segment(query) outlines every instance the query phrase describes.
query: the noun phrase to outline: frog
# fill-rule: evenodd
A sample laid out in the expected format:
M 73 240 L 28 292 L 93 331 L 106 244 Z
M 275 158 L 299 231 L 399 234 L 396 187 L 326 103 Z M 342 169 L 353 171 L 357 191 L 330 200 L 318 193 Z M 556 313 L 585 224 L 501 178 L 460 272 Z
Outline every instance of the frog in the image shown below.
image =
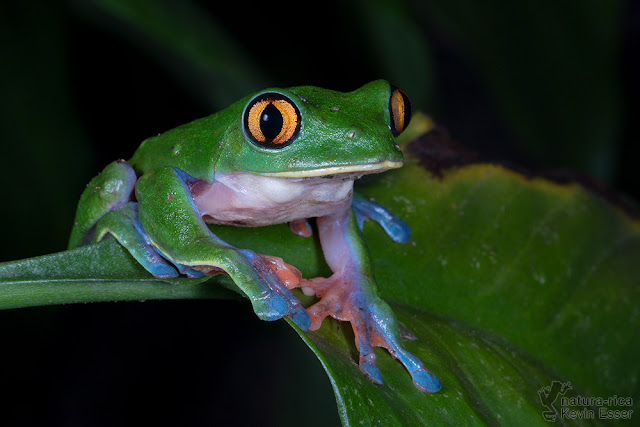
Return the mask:
M 327 316 L 352 325 L 360 371 L 375 384 L 385 384 L 373 347 L 383 347 L 406 368 L 418 390 L 431 393 L 441 390 L 441 383 L 420 359 L 404 348 L 396 315 L 380 295 L 373 272 L 373 260 L 363 236 L 363 223 L 369 219 L 379 223 L 394 242 L 405 243 L 411 238 L 408 225 L 379 204 L 353 191 L 354 182 L 361 177 L 402 167 L 404 155 L 396 140 L 411 121 L 411 103 L 405 92 L 384 80 L 376 80 L 348 93 L 308 86 L 270 88 L 248 95 L 223 110 L 144 140 L 130 159 L 113 161 L 87 185 L 80 198 L 69 242 L 69 249 L 114 237 L 148 273 L 158 278 L 199 277 L 226 273 L 249 300 L 256 315 L 267 322 L 288 317 L 301 331 L 317 331 Z M 299 270 L 275 255 L 258 253 L 248 248 L 238 248 L 216 236 L 209 225 L 216 224 L 239 227 L 259 227 L 285 223 L 303 239 L 317 232 L 324 258 L 332 273 L 329 277 L 303 278 Z M 305 308 L 292 291 L 296 288 L 317 301 Z

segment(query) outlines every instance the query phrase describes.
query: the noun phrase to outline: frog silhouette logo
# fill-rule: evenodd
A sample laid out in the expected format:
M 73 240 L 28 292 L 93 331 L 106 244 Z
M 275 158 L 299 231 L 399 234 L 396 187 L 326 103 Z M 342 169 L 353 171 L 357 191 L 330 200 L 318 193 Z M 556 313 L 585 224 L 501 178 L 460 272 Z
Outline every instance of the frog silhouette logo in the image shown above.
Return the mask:
M 542 412 L 542 415 L 545 420 L 549 422 L 555 422 L 558 414 L 558 411 L 553 404 L 554 404 L 560 395 L 564 395 L 568 391 L 572 389 L 570 382 L 562 383 L 559 381 L 553 381 L 551 386 L 546 386 L 537 391 L 542 404 L 547 410 Z

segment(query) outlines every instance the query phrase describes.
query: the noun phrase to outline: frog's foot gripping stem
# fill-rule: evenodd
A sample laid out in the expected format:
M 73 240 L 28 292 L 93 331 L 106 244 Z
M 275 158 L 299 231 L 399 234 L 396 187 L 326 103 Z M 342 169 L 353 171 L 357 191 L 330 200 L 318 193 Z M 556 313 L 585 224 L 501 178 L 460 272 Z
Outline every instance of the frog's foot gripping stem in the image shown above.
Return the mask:
M 242 263 L 237 263 L 233 266 L 222 268 L 231 275 L 235 282 L 247 295 L 251 301 L 255 312 L 261 319 L 269 321 L 276 320 L 286 316 L 290 318 L 301 330 L 308 330 L 311 323 L 310 316 L 297 298 L 293 295 L 288 286 L 295 287 L 301 279 L 301 273 L 296 269 L 283 262 L 280 258 L 263 255 L 247 249 L 241 249 L 236 252 L 246 260 L 252 270 L 247 270 L 242 267 Z M 257 275 L 256 279 L 245 280 L 241 277 L 248 273 L 253 276 Z M 239 266 L 243 271 L 239 273 L 235 271 Z
M 391 355 L 402 363 L 412 377 L 415 387 L 424 392 L 434 393 L 441 389 L 441 384 L 438 378 L 426 369 L 421 361 L 415 356 L 403 348 L 400 342 L 400 336 L 395 316 L 388 304 L 378 297 L 367 291 L 368 287 L 362 285 L 355 280 L 335 273 L 331 278 L 302 279 L 300 286 L 308 293 L 311 289 L 321 300 L 307 309 L 311 318 L 311 325 L 310 330 L 317 330 L 326 316 L 330 316 L 340 320 L 350 322 L 354 332 L 356 345 L 359 352 L 359 368 L 369 379 L 378 384 L 384 384 L 381 372 L 376 364 L 376 356 L 373 347 L 382 347 L 388 350 Z
M 251 300 L 257 315 L 264 320 L 276 320 L 288 315 L 302 330 L 307 330 L 310 324 L 310 319 L 305 309 L 289 290 L 298 286 L 302 274 L 294 267 L 284 262 L 281 258 L 258 254 L 249 250 L 226 249 L 237 254 L 236 268 L 243 265 L 255 275 L 254 285 L 244 289 Z M 167 256 L 163 254 L 153 245 L 141 226 L 138 215 L 137 203 L 130 202 L 119 209 L 109 212 L 97 223 L 94 241 L 99 241 L 110 235 L 114 236 L 134 257 L 147 271 L 160 278 L 176 278 L 181 274 L 191 277 L 200 277 L 226 271 L 221 266 L 209 265 L 196 265 L 190 266 L 174 261 L 169 262 Z
M 302 276 L 299 270 L 295 267 L 289 264 L 285 263 L 283 259 L 279 257 L 257 253 L 258 255 L 278 277 L 284 286 L 288 289 L 293 289 L 299 286 Z M 198 265 L 193 268 L 207 276 L 220 273 L 224 273 L 224 270 L 220 268 L 207 265 Z
M 138 213 L 138 205 L 134 202 L 129 202 L 123 206 L 107 213 L 98 221 L 93 238 L 93 242 L 98 242 L 111 235 L 117 239 L 145 269 L 158 278 L 175 278 L 182 274 L 191 277 L 203 277 L 202 273 L 184 265 L 169 263 L 163 255 L 152 244 L 140 224 Z

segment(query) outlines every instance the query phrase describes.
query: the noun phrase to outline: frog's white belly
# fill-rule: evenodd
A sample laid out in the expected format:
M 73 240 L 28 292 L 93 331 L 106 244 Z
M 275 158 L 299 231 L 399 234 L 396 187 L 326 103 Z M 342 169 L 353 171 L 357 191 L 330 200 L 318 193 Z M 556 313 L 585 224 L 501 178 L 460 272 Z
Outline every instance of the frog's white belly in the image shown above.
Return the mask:
M 241 225 L 246 226 L 262 226 L 288 222 L 298 219 L 324 216 L 343 211 L 350 206 L 352 198 L 353 181 L 358 177 L 346 174 L 336 175 L 332 177 L 300 178 L 266 177 L 249 173 L 232 173 L 217 177 L 215 182 L 211 184 L 200 182 L 192 187 L 192 193 L 196 206 L 206 223 Z

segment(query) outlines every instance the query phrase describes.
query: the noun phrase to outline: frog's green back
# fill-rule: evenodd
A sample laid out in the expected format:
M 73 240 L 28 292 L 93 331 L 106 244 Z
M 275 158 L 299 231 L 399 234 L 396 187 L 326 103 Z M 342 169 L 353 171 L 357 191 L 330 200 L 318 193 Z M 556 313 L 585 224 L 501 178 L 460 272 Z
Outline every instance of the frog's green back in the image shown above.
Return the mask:
M 227 133 L 233 133 L 235 119 L 246 103 L 246 98 L 235 103 L 226 109 L 209 116 L 196 120 L 165 132 L 157 136 L 149 138 L 143 141 L 129 161 L 139 175 L 152 172 L 163 167 L 175 167 L 189 174 L 194 178 L 212 182 L 214 173 L 214 166 L 219 156 L 223 143 L 228 137 Z

